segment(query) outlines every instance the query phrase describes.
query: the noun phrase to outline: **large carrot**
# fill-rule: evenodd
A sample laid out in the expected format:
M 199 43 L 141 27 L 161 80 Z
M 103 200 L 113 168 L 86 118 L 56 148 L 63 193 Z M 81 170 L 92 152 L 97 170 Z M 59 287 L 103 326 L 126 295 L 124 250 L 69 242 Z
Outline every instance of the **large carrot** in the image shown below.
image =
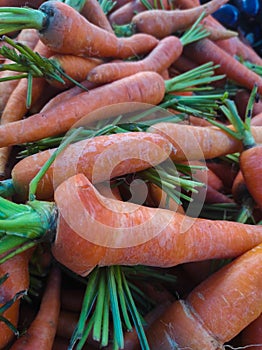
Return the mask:
M 40 308 L 35 318 L 32 322 L 29 327 L 23 335 L 12 345 L 11 350 L 21 350 L 25 349 L 30 350 L 30 349 L 34 350 L 37 348 L 42 349 L 51 350 L 54 340 L 57 328 L 60 309 L 60 296 L 61 274 L 59 267 L 52 267 L 45 290 L 41 302 Z
M 3 125 L 0 126 L 0 147 L 28 142 L 41 139 L 45 137 L 57 135 L 67 131 L 79 120 L 93 111 L 105 106 L 125 102 L 141 102 L 156 105 L 163 99 L 165 92 L 165 86 L 164 81 L 160 75 L 154 72 L 142 72 L 136 74 L 87 92 L 84 92 L 45 112 L 34 115 L 29 118 L 16 122 Z
M 147 336 L 152 350 L 162 348 L 168 350 L 174 349 L 174 346 L 181 348 L 189 348 L 193 350 L 199 350 L 224 349 L 224 343 L 229 341 L 237 335 L 247 326 L 259 316 L 262 310 L 262 281 L 261 276 L 262 270 L 262 246 L 261 244 L 244 254 L 212 275 L 193 290 L 186 299 L 177 301 L 151 326 L 147 332 Z
M 207 32 L 198 28 L 197 26 L 199 21 L 198 20 L 189 30 L 185 32 L 183 36 L 179 38 L 175 36 L 168 36 L 161 40 L 158 44 L 144 59 L 131 62 L 123 62 L 107 63 L 95 68 L 88 74 L 87 79 L 93 82 L 100 83 L 104 83 L 116 80 L 136 73 L 140 71 L 154 71 L 160 73 L 164 71 L 171 66 L 171 64 L 177 60 L 181 56 L 183 49 L 183 47 L 189 43 L 207 36 Z
M 213 42 L 207 38 L 203 39 L 185 46 L 183 53 L 191 59 L 194 58 L 194 61 L 201 64 L 211 61 L 219 65 L 216 72 L 220 74 L 225 74 L 227 78 L 233 81 L 239 85 L 248 89 L 251 90 L 255 84 L 257 84 L 259 93 L 262 93 L 262 81 L 261 77 L 247 68 L 241 63 L 236 59 L 219 47 Z
M 27 26 L 38 29 L 39 37 L 43 43 L 56 53 L 80 55 L 100 57 L 106 57 L 125 58 L 146 53 L 150 51 L 157 45 L 158 41 L 155 37 L 145 34 L 136 34 L 128 38 L 119 38 L 113 34 L 89 22 L 78 12 L 70 6 L 60 1 L 46 1 L 40 6 L 38 10 L 29 9 L 20 9 L 19 13 L 23 16 L 24 14 L 28 16 L 28 22 Z M 6 8 L 7 13 L 15 13 L 16 24 L 18 15 L 13 8 Z M 4 27 L 2 32 L 4 34 Z M 12 19 L 9 21 L 12 23 Z
M 139 171 L 156 165 L 167 159 L 172 149 L 171 144 L 164 138 L 158 135 L 141 132 L 130 132 L 117 134 L 100 136 L 90 139 L 80 141 L 70 145 L 58 156 L 56 160 L 47 171 L 39 183 L 36 196 L 40 199 L 47 199 L 52 198 L 54 190 L 59 184 L 72 175 L 79 173 L 83 173 L 94 183 L 98 183 L 113 177 Z M 53 153 L 56 149 L 50 149 L 25 158 L 18 162 L 12 170 L 12 181 L 15 191 L 20 198 L 26 199 L 30 182 Z
M 217 127 L 210 126 L 202 127 L 170 123 L 158 123 L 148 128 L 148 132 L 158 133 L 167 138 L 173 145 L 177 152 L 172 153 L 172 159 L 179 161 L 183 160 L 193 160 L 210 159 L 231 153 L 239 152 L 243 147 L 240 141 L 226 132 Z M 251 129 L 257 143 L 261 143 L 262 133 L 260 127 L 252 127 Z
M 205 16 L 206 16 L 214 12 L 220 8 L 224 4 L 228 2 L 228 0 L 212 0 L 207 3 L 197 7 L 189 9 L 181 10 L 152 10 L 143 12 L 138 14 L 134 16 L 131 23 L 135 26 L 135 30 L 138 32 L 150 34 L 158 38 L 162 38 L 178 31 L 188 29 L 204 12 Z
M 31 256 L 32 251 L 30 250 L 20 254 L 1 264 L 0 265 L 0 274 L 2 278 L 6 273 L 8 277 L 0 286 L 1 304 L 0 302 L 1 307 L 6 303 L 10 301 L 18 293 L 27 291 L 29 287 L 29 270 L 28 266 L 29 260 Z M 21 298 L 17 298 L 11 306 L 4 312 L 2 316 L 6 318 L 10 321 L 15 328 L 18 323 L 19 312 L 20 302 Z M 15 336 L 11 328 L 8 327 L 1 318 L 0 325 L 0 349 L 3 349 Z
M 237 256 L 261 242 L 261 227 L 233 222 L 217 221 L 190 218 L 172 211 L 145 207 L 131 203 L 108 199 L 99 195 L 84 176 L 79 174 L 66 181 L 57 188 L 55 195 L 55 201 L 59 211 L 59 224 L 57 228 L 55 241 L 52 248 L 55 258 L 73 271 L 84 276 L 88 274 L 96 265 L 102 266 L 117 265 L 131 265 L 138 264 L 162 267 L 172 266 L 186 262 L 204 260 L 213 258 L 232 257 Z M 65 200 L 69 193 L 72 200 L 69 207 Z M 90 229 L 88 233 L 84 228 L 87 224 Z M 95 238 L 91 232 L 96 232 Z M 76 258 L 71 254 L 76 253 Z

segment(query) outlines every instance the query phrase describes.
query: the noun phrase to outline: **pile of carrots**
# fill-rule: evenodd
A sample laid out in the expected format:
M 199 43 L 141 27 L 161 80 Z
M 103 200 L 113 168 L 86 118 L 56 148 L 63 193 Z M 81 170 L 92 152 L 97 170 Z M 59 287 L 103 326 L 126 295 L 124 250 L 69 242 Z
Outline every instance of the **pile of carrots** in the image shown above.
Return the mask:
M 210 0 L 203 5 L 197 0 L 93 0 L 5 1 L 0 2 L 0 112 L 0 349 L 22 350 L 95 349 L 158 350 L 181 349 L 204 350 L 235 348 L 262 349 L 262 101 L 262 59 L 237 33 L 222 26 L 211 15 L 229 0 Z

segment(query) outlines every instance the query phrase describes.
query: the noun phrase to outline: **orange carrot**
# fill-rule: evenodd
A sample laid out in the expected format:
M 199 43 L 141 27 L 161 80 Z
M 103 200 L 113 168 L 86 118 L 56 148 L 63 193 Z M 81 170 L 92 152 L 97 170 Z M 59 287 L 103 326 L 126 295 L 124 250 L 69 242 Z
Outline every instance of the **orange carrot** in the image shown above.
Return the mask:
M 40 199 L 47 199 L 52 198 L 54 190 L 57 186 L 67 178 L 78 173 L 83 173 L 94 183 L 98 183 L 109 179 L 113 177 L 135 172 L 151 167 L 160 163 L 167 159 L 173 146 L 164 138 L 158 135 L 142 132 L 130 132 L 124 133 L 100 136 L 71 144 L 58 156 L 56 160 L 47 171 L 42 179 L 39 183 L 36 195 Z M 27 195 L 30 182 L 56 149 L 50 149 L 25 158 L 18 162 L 12 170 L 12 178 L 15 191 L 21 198 L 25 199 Z
M 165 86 L 164 81 L 160 75 L 154 72 L 142 72 L 119 80 L 110 84 L 105 85 L 91 91 L 85 92 L 66 101 L 45 112 L 34 115 L 29 118 L 0 126 L 0 147 L 38 140 L 45 137 L 57 135 L 67 131 L 78 121 L 83 117 L 100 108 L 109 105 L 124 102 L 140 102 L 155 105 L 161 102 L 165 93 Z
M 171 156 L 173 160 L 181 161 L 186 160 L 193 160 L 210 159 L 232 153 L 239 152 L 242 148 L 241 142 L 237 140 L 232 136 L 230 136 L 224 131 L 216 127 L 199 127 L 195 126 L 171 123 L 159 123 L 152 126 L 148 129 L 149 132 L 158 133 L 167 138 L 173 145 L 176 151 Z M 252 127 L 252 133 L 257 143 L 261 143 L 262 133 L 260 127 Z
M 190 44 L 185 47 L 183 51 L 185 55 L 191 59 L 194 58 L 194 61 L 201 64 L 211 61 L 215 64 L 217 64 L 220 66 L 215 70 L 219 74 L 226 74 L 227 78 L 233 81 L 239 85 L 248 89 L 251 90 L 255 84 L 257 84 L 259 93 L 262 93 L 262 81 L 261 77 L 247 68 L 241 63 L 229 54 L 219 47 L 213 42 L 207 38 L 206 38 Z
M 137 14 L 145 11 L 148 10 L 146 6 L 139 0 L 132 0 L 118 9 L 113 11 L 109 16 L 109 20 L 112 25 L 120 25 L 127 24 L 131 22 L 133 17 Z M 152 6 L 152 8 L 157 9 L 155 8 L 168 10 L 170 9 L 170 5 L 168 1 L 167 0 L 163 1 L 159 1 L 155 2 L 156 1 L 148 0 L 148 4 Z
M 97 0 L 86 0 L 86 1 L 83 7 L 80 12 L 89 22 L 109 32 L 114 33 L 114 32 L 107 17 L 102 8 Z
M 190 218 L 172 211 L 146 207 L 128 202 L 117 201 L 103 197 L 99 194 L 84 175 L 78 174 L 65 181 L 55 191 L 55 202 L 59 212 L 59 223 L 57 227 L 56 236 L 52 249 L 55 258 L 60 262 L 78 274 L 85 276 L 96 266 L 125 265 L 131 265 L 138 264 L 165 267 L 173 266 L 186 262 L 218 258 L 235 257 L 250 249 L 261 242 L 262 231 L 260 226 L 243 224 L 236 222 Z M 70 206 L 64 201 L 70 192 Z M 88 225 L 90 230 L 83 229 Z M 95 232 L 95 236 L 91 233 Z
M 250 350 L 261 350 L 262 348 L 262 312 L 261 315 L 251 323 L 242 331 L 241 336 L 241 346 L 246 347 Z
M 134 25 L 137 32 L 145 33 L 150 34 L 158 38 L 163 38 L 180 30 L 184 30 L 190 27 L 199 17 L 203 13 L 205 13 L 205 16 L 211 14 L 220 8 L 224 4 L 228 2 L 228 0 L 212 0 L 207 3 L 197 7 L 189 9 L 181 10 L 152 10 L 143 12 L 138 14 L 134 16 L 131 23 Z
M 10 95 L 17 85 L 19 81 L 20 80 L 10 80 L 6 81 L 2 81 L 0 84 L 0 108 L 1 114 L 4 109 Z M 23 44 L 32 49 L 34 48 L 38 40 L 37 30 L 33 29 L 23 29 L 19 34 L 16 39 L 18 42 Z M 6 70 L 0 73 L 0 78 L 2 79 L 6 77 L 17 75 L 20 73 L 18 72 Z M 2 63 L 4 64 L 13 63 L 11 60 L 5 59 L 6 60 Z
M 51 270 L 44 294 L 42 298 L 40 308 L 35 318 L 25 333 L 12 345 L 11 349 L 14 350 L 30 349 L 34 350 L 38 348 L 51 350 L 56 332 L 57 327 L 60 308 L 60 295 L 61 273 L 59 267 L 53 267 Z
M 188 347 L 195 350 L 199 349 L 203 350 L 220 349 L 224 348 L 223 344 L 233 338 L 260 315 L 262 308 L 262 279 L 261 281 L 262 266 L 261 262 L 262 256 L 262 246 L 261 244 L 244 254 L 212 275 L 193 290 L 186 299 L 177 301 L 151 326 L 147 332 L 147 336 L 152 350 L 163 348 L 167 350 L 176 347 L 183 348 Z
M 14 298 L 15 294 L 23 291 L 27 291 L 29 287 L 29 271 L 28 266 L 29 260 L 31 256 L 32 250 L 27 251 L 15 256 L 4 263 L 0 264 L 0 276 L 3 277 L 7 272 L 8 276 L 6 281 L 0 286 L 0 290 L 1 300 L 0 307 L 4 304 Z M 12 330 L 2 321 L 0 321 L 0 349 L 3 349 L 15 336 Z M 18 323 L 19 312 L 20 302 L 21 298 L 18 298 L 11 307 L 6 310 L 3 314 L 4 318 L 5 317 L 16 327 Z
M 178 37 L 172 36 L 168 36 L 160 41 L 158 45 L 142 60 L 129 62 L 106 63 L 98 66 L 92 69 L 88 74 L 87 79 L 92 82 L 99 83 L 107 83 L 136 73 L 142 71 L 154 71 L 160 73 L 166 69 L 181 55 L 183 48 L 183 42 Z
M 262 112 L 254 116 L 251 120 L 251 125 L 254 126 L 262 126 Z

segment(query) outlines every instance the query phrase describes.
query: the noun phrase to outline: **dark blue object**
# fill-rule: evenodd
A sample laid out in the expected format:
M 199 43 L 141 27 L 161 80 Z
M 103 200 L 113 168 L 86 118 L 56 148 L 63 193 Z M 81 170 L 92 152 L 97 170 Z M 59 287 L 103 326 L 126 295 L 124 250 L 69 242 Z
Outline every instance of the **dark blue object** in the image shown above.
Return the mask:
M 213 16 L 222 24 L 227 27 L 232 29 L 237 28 L 238 23 L 240 14 L 238 8 L 237 10 L 236 6 L 229 4 L 224 4 L 226 5 L 222 5 L 217 11 L 213 13 Z
M 258 0 L 232 0 L 232 2 L 239 10 L 241 12 L 249 16 L 255 17 L 258 13 L 260 9 L 260 1 Z

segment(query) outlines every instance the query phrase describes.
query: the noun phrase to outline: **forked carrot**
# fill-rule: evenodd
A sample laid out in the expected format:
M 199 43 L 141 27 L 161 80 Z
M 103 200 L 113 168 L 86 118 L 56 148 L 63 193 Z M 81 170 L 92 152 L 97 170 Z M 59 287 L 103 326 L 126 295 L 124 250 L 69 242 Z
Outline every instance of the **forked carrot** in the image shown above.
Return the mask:
M 73 271 L 83 276 L 87 275 L 95 266 L 128 265 L 141 264 L 162 267 L 172 266 L 186 262 L 204 260 L 214 258 L 236 257 L 261 242 L 261 226 L 242 224 L 236 222 L 214 221 L 190 218 L 168 210 L 151 208 L 127 202 L 117 201 L 100 196 L 84 175 L 79 174 L 69 179 L 59 186 L 55 193 L 55 201 L 59 211 L 59 224 L 57 228 L 55 241 L 52 247 L 52 251 L 56 259 Z M 89 233 L 82 228 L 83 216 L 88 220 Z M 65 202 L 65 196 L 70 192 L 71 201 L 70 210 Z M 90 233 L 96 231 L 96 238 Z M 73 249 L 76 243 L 79 249 Z M 71 256 L 75 251 L 76 257 Z
M 187 29 L 199 18 L 201 14 L 205 13 L 205 16 L 211 14 L 217 10 L 224 4 L 228 2 L 228 0 L 212 0 L 200 6 L 188 9 L 182 10 L 152 10 L 143 12 L 138 14 L 134 16 L 131 23 L 135 26 L 135 30 L 138 32 L 150 34 L 154 36 L 159 39 L 169 35 L 173 34 L 178 31 Z
M 17 23 L 18 11 L 22 16 L 26 15 L 28 19 L 26 26 L 38 29 L 39 37 L 41 41 L 53 51 L 57 53 L 80 55 L 84 55 L 90 57 L 100 57 L 123 58 L 144 54 L 150 51 L 157 45 L 158 41 L 155 37 L 145 34 L 136 34 L 127 38 L 119 38 L 113 34 L 89 22 L 78 12 L 70 6 L 60 1 L 46 1 L 40 6 L 38 10 L 28 9 L 21 9 L 17 10 L 13 8 L 6 8 L 1 12 L 15 13 L 15 23 Z M 18 29 L 23 28 L 23 24 L 19 27 L 18 23 Z M 5 33 L 4 27 L 0 32 Z M 14 21 L 11 17 L 10 22 Z
M 224 349 L 224 344 L 232 339 L 260 315 L 262 310 L 262 286 L 261 273 L 262 245 L 260 244 L 228 264 L 205 280 L 190 293 L 185 300 L 176 301 L 147 331 L 147 336 L 152 350 L 162 348 L 171 350 L 175 347 L 182 348 L 189 347 L 190 349 L 199 350 Z
M 46 286 L 45 291 L 41 300 L 40 308 L 35 318 L 32 322 L 29 327 L 23 335 L 12 345 L 11 350 L 20 350 L 25 349 L 30 350 L 34 350 L 39 347 L 41 349 L 46 349 L 51 350 L 54 340 L 57 328 L 58 321 L 60 309 L 60 299 L 61 277 L 61 270 L 57 267 L 52 267 L 48 279 Z

